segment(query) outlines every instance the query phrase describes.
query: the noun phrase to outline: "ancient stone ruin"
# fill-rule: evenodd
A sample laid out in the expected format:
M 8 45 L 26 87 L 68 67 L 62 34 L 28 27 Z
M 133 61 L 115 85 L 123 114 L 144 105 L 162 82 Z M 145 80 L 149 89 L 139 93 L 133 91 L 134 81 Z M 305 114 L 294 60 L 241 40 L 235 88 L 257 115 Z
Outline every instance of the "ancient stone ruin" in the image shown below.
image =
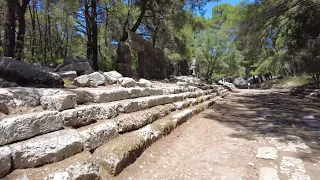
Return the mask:
M 116 65 L 116 70 L 122 74 L 123 76 L 132 77 L 131 62 L 132 64 L 132 51 L 138 51 L 138 71 L 141 78 L 150 79 L 163 79 L 170 75 L 167 73 L 166 69 L 169 65 L 165 58 L 164 52 L 158 48 L 154 48 L 151 43 L 135 33 L 128 31 L 128 39 L 124 42 L 119 43 L 117 51 L 118 57 Z

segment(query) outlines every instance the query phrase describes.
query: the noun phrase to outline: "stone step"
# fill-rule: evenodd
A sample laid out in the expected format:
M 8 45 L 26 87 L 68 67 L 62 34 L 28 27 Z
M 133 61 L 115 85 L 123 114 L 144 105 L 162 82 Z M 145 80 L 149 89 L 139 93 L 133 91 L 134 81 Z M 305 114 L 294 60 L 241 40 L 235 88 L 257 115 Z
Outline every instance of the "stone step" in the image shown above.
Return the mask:
M 109 103 L 103 103 L 79 106 L 74 109 L 70 109 L 59 112 L 57 111 L 46 111 L 21 115 L 0 119 L 0 145 L 4 145 L 34 137 L 35 136 L 51 132 L 63 129 L 64 126 L 67 126 L 76 128 L 94 123 L 98 120 L 115 118 L 120 113 L 130 113 L 150 108 L 155 106 L 162 105 L 184 100 L 185 98 L 198 97 L 211 93 L 216 90 L 209 90 L 205 91 L 189 92 L 184 93 L 154 96 L 125 100 L 117 101 Z
M 138 130 L 126 133 L 98 148 L 97 148 L 93 154 L 101 165 L 110 175 L 115 176 L 121 172 L 125 168 L 129 165 L 133 163 L 142 153 L 145 149 L 158 139 L 165 135 L 169 134 L 174 128 L 180 124 L 186 121 L 194 115 L 202 111 L 206 108 L 214 104 L 217 99 L 217 98 L 207 101 L 198 105 L 184 110 L 178 111 L 170 115 L 156 121 Z
M 148 109 L 128 114 L 122 114 L 115 118 L 110 120 L 102 120 L 95 123 L 75 130 L 71 129 L 66 129 L 35 137 L 30 139 L 5 146 L 0 147 L 6 150 L 4 154 L 0 158 L 1 166 L 3 166 L 3 174 L 7 173 L 12 166 L 15 169 L 27 168 L 40 166 L 44 164 L 60 161 L 82 151 L 83 149 L 88 150 L 93 150 L 106 143 L 113 138 L 118 137 L 119 133 L 122 133 L 138 129 L 167 115 L 171 112 L 177 110 L 177 108 L 168 108 L 176 105 L 173 103 L 171 104 L 161 105 Z M 197 97 L 184 100 L 183 102 L 186 102 L 190 105 L 194 105 L 210 99 L 216 96 L 216 92 L 210 95 L 202 95 L 208 92 L 200 92 L 198 93 L 193 93 L 183 94 L 181 95 L 192 97 Z M 180 119 L 180 114 L 178 113 L 172 116 L 175 119 Z M 177 95 L 167 95 L 170 97 L 181 96 L 179 94 Z M 205 105 L 207 102 L 201 103 Z
M 100 175 L 100 169 L 99 165 L 92 156 L 90 152 L 86 151 L 75 155 L 59 162 L 51 164 L 36 168 L 24 169 L 15 170 L 3 179 L 6 180 L 58 180 L 85 179 L 90 180 L 99 179 Z
M 0 93 L 0 97 L 8 107 L 14 108 L 23 107 L 34 107 L 42 105 L 41 98 L 46 97 L 56 96 L 69 94 L 76 95 L 76 104 L 95 103 L 99 103 L 116 101 L 154 95 L 159 95 L 174 94 L 186 92 L 193 92 L 198 89 L 195 87 L 176 87 L 156 88 L 125 88 L 121 87 L 87 88 L 67 89 L 33 88 L 20 87 L 14 88 L 1 88 Z M 45 98 L 44 101 L 48 100 Z
M 137 143 L 137 136 L 143 138 L 143 144 L 156 139 L 161 135 L 164 135 L 172 131 L 175 127 L 188 119 L 194 114 L 199 112 L 212 105 L 215 100 L 204 101 L 215 97 L 215 93 L 214 95 L 206 95 L 192 99 L 198 99 L 202 104 L 168 115 L 170 112 L 168 106 L 161 105 L 153 108 L 138 112 L 128 114 L 124 114 L 112 120 L 103 120 L 93 124 L 76 129 L 66 129 L 39 136 L 23 141 L 5 146 L 0 147 L 4 153 L 0 153 L 1 170 L 0 173 L 3 176 L 9 172 L 12 168 L 17 169 L 35 167 L 50 163 L 54 164 L 59 161 L 63 160 L 84 150 L 93 150 L 103 145 L 109 146 L 109 141 L 114 143 L 114 138 L 118 139 L 119 138 L 128 137 L 130 143 Z M 134 131 L 125 134 L 118 137 L 120 133 L 128 132 L 129 131 Z M 140 117 L 141 119 L 137 118 L 133 119 L 133 117 Z M 123 121 L 123 124 L 118 123 Z M 129 118 L 127 121 L 125 117 Z

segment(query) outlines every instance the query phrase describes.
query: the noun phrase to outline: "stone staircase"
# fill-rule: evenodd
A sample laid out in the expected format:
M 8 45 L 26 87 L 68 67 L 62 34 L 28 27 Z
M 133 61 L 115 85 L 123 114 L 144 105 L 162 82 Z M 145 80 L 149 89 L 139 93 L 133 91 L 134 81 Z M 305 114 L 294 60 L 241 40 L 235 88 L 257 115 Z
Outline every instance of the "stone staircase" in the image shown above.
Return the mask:
M 301 98 L 307 99 L 316 102 L 320 102 L 320 84 L 306 84 L 301 86 L 295 87 L 290 90 L 290 94 L 292 95 L 299 96 Z
M 11 110 L 16 109 L 21 110 L 12 114 L 1 117 L 0 122 L 0 176 L 4 179 L 27 179 L 31 180 L 44 179 L 52 180 L 69 179 L 93 179 L 98 178 L 107 179 L 118 174 L 126 167 L 135 161 L 147 147 L 160 138 L 168 134 L 179 125 L 198 113 L 209 107 L 230 91 L 221 86 L 215 85 L 205 85 L 200 88 L 192 87 L 139 88 L 122 88 L 118 87 L 108 88 L 51 89 L 15 88 L 0 90 L 0 98 L 5 100 Z

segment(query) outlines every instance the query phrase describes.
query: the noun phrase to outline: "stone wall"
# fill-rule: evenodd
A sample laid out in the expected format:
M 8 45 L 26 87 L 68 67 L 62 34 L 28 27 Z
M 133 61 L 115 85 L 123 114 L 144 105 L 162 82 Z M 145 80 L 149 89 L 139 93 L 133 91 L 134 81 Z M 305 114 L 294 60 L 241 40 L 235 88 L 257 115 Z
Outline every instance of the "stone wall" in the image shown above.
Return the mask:
M 138 50 L 138 71 L 141 78 L 150 79 L 163 79 L 170 75 L 166 73 L 166 67 L 168 67 L 168 63 L 166 62 L 164 52 L 158 48 L 154 48 L 150 42 L 144 39 L 139 35 L 133 32 L 128 32 L 128 39 L 124 42 L 119 43 L 117 51 L 118 57 L 116 66 L 116 70 L 123 75 L 128 77 L 132 77 L 131 62 L 132 64 L 132 50 Z

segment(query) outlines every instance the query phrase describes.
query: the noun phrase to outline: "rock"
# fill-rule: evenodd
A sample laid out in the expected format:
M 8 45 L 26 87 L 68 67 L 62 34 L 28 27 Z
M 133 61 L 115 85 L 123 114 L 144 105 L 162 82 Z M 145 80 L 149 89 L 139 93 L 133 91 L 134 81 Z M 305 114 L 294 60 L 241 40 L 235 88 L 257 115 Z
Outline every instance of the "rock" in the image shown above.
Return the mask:
M 272 160 L 277 158 L 277 152 L 276 148 L 270 147 L 259 147 L 257 151 L 256 157 L 258 158 L 265 159 L 270 159 Z
M 179 86 L 187 86 L 189 84 L 186 82 L 178 81 L 176 84 Z
M 3 114 L 9 115 L 9 113 L 10 113 L 8 108 L 6 104 L 4 102 L 0 102 L 0 112 L 5 113 Z
M 64 83 L 60 76 L 57 75 L 52 73 L 46 72 L 45 72 L 40 68 L 36 66 L 20 61 L 15 60 L 11 58 L 5 57 L 0 57 L 0 78 L 2 78 L 8 81 L 14 82 L 22 86 L 48 87 L 63 87 Z
M 126 78 L 121 78 L 117 80 L 120 82 L 120 83 L 122 87 L 135 87 L 137 84 L 135 80 L 131 78 L 125 77 Z
M 7 81 L 4 79 L 0 78 L 0 88 L 15 87 L 19 86 L 16 84 L 17 83 Z
M 71 83 L 74 85 L 80 87 L 89 87 L 90 85 L 90 81 L 88 75 L 83 75 L 81 76 L 80 76 L 74 79 L 75 80 Z
M 104 144 L 110 140 L 111 139 L 118 136 L 118 128 L 117 124 L 113 121 L 104 121 L 80 128 L 78 131 L 82 139 L 84 144 L 84 148 L 88 150 L 96 149 L 98 147 Z
M 277 171 L 276 169 L 267 167 L 262 167 L 264 168 L 260 168 L 259 176 L 259 180 L 280 180 L 279 175 L 278 177 Z
M 9 147 L 7 146 L 4 146 L 0 147 L 0 178 L 4 177 L 4 176 L 8 174 L 11 169 L 11 151 Z
M 60 95 L 48 96 L 43 96 L 40 101 L 43 108 L 43 109 L 47 110 L 47 109 L 51 110 L 55 110 L 62 111 L 68 109 L 74 108 L 76 104 L 76 100 L 77 98 L 76 94 L 68 94 L 64 95 Z
M 0 122 L 0 145 L 3 145 L 17 141 L 26 139 L 42 134 L 47 133 L 58 130 L 63 128 L 63 123 L 60 114 L 56 111 L 46 111 L 42 112 L 20 115 L 16 116 L 2 119 Z
M 104 85 L 106 83 L 106 79 L 105 76 L 98 72 L 95 72 L 90 74 L 89 73 L 88 78 L 90 82 L 90 86 L 92 87 L 96 87 L 100 85 Z
M 80 136 L 76 130 L 61 130 L 63 131 L 58 131 L 40 136 L 13 144 L 9 146 L 12 151 L 12 156 L 14 167 L 15 169 L 22 168 L 30 168 L 49 163 L 54 162 L 60 161 L 77 153 L 83 150 L 82 140 Z
M 48 175 L 45 179 L 48 180 L 79 180 L 77 179 L 89 180 L 100 179 L 99 166 L 99 165 L 92 162 L 80 162 L 63 169 L 59 169 L 59 170 Z
M 103 74 L 105 77 L 107 82 L 109 82 L 111 84 L 117 83 L 117 81 L 118 79 L 123 77 L 121 74 L 116 71 L 110 71 L 108 72 L 104 72 Z
M 233 81 L 233 84 L 237 86 L 247 86 L 247 81 L 242 78 L 243 77 L 237 77 L 239 78 L 235 78 Z
M 70 80 L 74 80 L 77 76 L 77 72 L 75 71 L 63 71 L 61 72 L 56 72 L 56 74 L 58 74 L 61 78 L 65 78 Z
M 152 87 L 152 85 L 151 81 L 141 78 L 137 84 L 139 87 Z
M 156 129 L 155 129 L 150 125 L 148 125 L 141 128 L 135 132 L 138 136 L 144 139 L 144 141 L 149 143 L 154 141 L 159 138 L 159 137 L 161 134 L 161 132 Z
M 67 57 L 64 59 L 64 63 L 59 65 L 54 71 L 54 72 L 63 71 L 76 71 L 78 76 L 79 76 L 92 73 L 92 65 L 90 60 L 82 57 Z

